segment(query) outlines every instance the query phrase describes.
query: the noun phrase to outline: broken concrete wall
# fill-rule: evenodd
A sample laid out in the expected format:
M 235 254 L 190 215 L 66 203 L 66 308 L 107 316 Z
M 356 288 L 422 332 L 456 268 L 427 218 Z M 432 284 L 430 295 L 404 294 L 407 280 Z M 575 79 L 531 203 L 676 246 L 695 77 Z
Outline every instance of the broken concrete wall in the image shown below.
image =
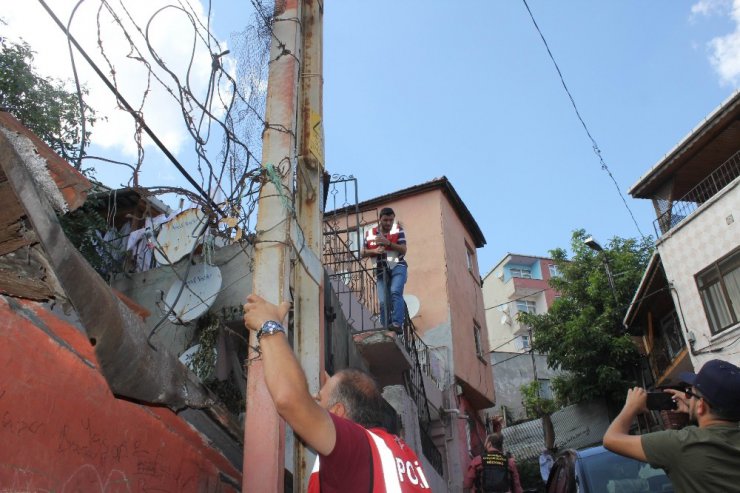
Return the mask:
M 0 485 L 9 491 L 83 491 L 88 492 L 121 491 L 238 492 L 241 488 L 240 465 L 231 463 L 199 433 L 172 411 L 164 407 L 139 404 L 114 397 L 99 370 L 93 347 L 78 328 L 58 317 L 40 303 L 0 296 L 0 444 Z

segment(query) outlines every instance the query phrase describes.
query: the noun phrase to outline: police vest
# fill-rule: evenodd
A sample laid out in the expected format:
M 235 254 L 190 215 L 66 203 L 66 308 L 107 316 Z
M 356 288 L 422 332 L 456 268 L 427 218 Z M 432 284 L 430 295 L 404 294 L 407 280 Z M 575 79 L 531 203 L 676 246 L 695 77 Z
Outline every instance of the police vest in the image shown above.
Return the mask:
M 404 256 L 393 250 L 386 250 L 385 255 L 376 256 L 375 261 L 376 265 L 385 262 L 391 270 L 397 263 L 404 263 Z M 365 238 L 365 247 L 370 250 L 375 250 L 379 246 L 375 240 L 375 238 L 379 233 L 379 225 L 366 231 Z M 398 223 L 394 222 L 389 233 L 384 236 L 393 244 L 398 244 L 402 231 Z
M 479 478 L 478 490 L 487 493 L 501 493 L 510 491 L 510 476 L 508 466 L 509 455 L 496 451 L 494 452 L 486 452 L 481 456 L 482 462 Z
M 365 430 L 371 448 L 373 469 L 372 471 L 373 483 L 372 493 L 407 493 L 430 492 L 431 490 L 418 458 L 414 452 L 405 444 L 401 445 L 400 441 L 393 435 L 379 429 L 374 429 L 373 431 Z M 308 484 L 308 493 L 320 493 L 319 472 L 320 460 L 317 456 Z

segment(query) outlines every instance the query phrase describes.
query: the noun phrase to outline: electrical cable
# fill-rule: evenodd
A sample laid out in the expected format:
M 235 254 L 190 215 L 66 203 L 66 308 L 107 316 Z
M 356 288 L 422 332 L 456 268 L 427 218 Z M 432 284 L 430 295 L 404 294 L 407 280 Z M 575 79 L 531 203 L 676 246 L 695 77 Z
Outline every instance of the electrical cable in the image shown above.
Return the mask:
M 603 159 L 602 152 L 581 115 L 579 110 L 571 93 L 567 86 L 560 68 L 556 61 L 552 52 L 526 0 L 522 0 L 537 31 L 544 44 L 548 54 L 554 65 L 562 85 L 569 98 L 577 117 L 585 131 L 592 144 L 592 148 L 599 160 L 601 167 L 608 175 L 614 184 L 619 195 L 641 237 L 645 239 L 646 237 L 641 230 L 638 223 L 621 190 L 618 183 L 612 173 Z

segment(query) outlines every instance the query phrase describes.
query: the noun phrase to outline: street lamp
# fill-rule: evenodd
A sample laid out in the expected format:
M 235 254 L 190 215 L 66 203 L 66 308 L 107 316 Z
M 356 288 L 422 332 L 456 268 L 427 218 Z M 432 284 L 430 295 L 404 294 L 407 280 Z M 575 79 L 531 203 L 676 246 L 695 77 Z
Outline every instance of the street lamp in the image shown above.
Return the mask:
M 601 245 L 595 240 L 593 236 L 590 236 L 584 240 L 584 244 L 590 248 L 598 253 L 601 253 L 603 260 L 607 277 L 609 284 L 614 296 L 617 307 L 619 306 L 619 302 L 616 289 L 614 282 L 613 276 L 609 265 L 608 258 L 605 251 Z
M 599 252 L 603 252 L 603 249 L 601 245 L 595 240 L 593 236 L 590 236 L 584 240 L 584 243 L 590 248 L 595 251 Z

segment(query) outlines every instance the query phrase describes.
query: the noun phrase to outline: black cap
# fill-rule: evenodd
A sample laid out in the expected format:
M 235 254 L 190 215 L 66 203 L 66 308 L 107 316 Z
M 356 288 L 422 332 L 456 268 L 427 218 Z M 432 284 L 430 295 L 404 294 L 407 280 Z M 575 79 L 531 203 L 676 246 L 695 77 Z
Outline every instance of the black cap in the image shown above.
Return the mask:
M 728 362 L 717 359 L 706 362 L 698 373 L 684 372 L 680 374 L 680 379 L 696 388 L 711 406 L 740 416 L 740 368 Z

